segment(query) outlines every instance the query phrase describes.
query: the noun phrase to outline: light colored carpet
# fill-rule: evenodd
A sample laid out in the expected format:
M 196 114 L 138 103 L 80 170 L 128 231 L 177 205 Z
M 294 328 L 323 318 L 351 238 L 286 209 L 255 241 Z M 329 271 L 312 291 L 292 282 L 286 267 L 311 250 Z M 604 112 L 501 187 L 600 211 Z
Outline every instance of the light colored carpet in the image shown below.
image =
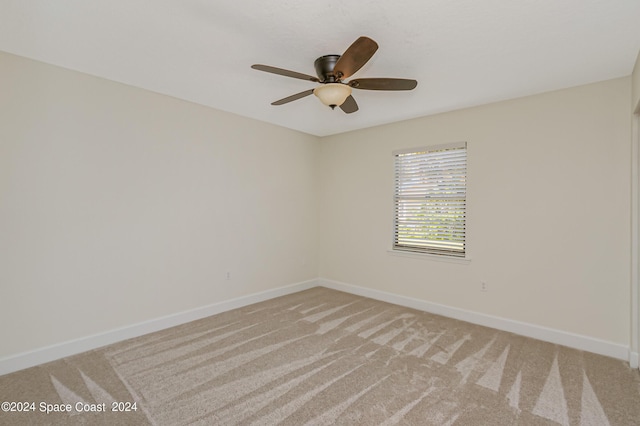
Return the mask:
M 324 288 L 317 288 L 278 298 L 0 377 L 0 401 L 35 402 L 35 412 L 0 412 L 0 424 L 137 424 L 178 425 L 182 424 L 263 425 L 343 424 L 348 425 L 640 425 L 640 373 L 625 362 Z M 41 402 L 57 407 L 72 404 L 71 413 L 40 413 Z M 105 403 L 106 413 L 78 413 L 76 407 L 99 407 Z M 118 401 L 123 409 L 127 403 L 136 403 L 136 412 L 110 412 Z

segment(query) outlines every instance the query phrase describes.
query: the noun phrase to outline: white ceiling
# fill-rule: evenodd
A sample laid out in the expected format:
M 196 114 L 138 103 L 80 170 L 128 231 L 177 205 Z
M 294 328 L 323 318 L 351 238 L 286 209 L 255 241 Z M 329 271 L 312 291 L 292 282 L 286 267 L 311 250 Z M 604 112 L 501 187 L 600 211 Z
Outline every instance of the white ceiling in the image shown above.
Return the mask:
M 330 2 L 297 0 L 0 0 L 0 50 L 83 72 L 316 135 L 323 136 L 476 105 L 630 75 L 640 47 L 640 0 L 358 0 Z M 324 54 L 340 54 L 362 34 L 379 42 L 378 52 L 354 77 L 389 77 L 418 79 L 418 87 L 410 92 L 353 91 L 361 110 L 348 116 L 338 109 L 332 111 L 312 95 L 282 106 L 271 106 L 270 102 L 314 87 L 315 83 L 252 70 L 250 65 L 260 63 L 314 75 L 313 61 Z

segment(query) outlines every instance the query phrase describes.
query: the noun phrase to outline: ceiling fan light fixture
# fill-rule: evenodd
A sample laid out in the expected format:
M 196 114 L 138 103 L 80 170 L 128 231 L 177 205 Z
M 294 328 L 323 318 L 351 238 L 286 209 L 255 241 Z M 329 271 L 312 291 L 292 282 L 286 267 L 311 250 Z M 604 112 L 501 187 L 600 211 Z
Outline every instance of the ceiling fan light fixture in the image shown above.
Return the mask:
M 378 48 L 377 43 L 368 37 L 361 36 L 341 55 L 325 55 L 316 59 L 314 63 L 317 77 L 289 70 L 261 64 L 253 64 L 251 68 L 261 71 L 288 77 L 319 83 L 318 87 L 294 94 L 271 103 L 271 105 L 283 105 L 311 95 L 312 93 L 319 98 L 322 103 L 334 109 L 337 105 L 344 113 L 349 114 L 356 112 L 360 108 L 352 95 L 352 88 L 359 89 L 381 91 L 401 91 L 414 89 L 418 84 L 415 80 L 391 78 L 361 78 L 344 83 L 342 79 L 348 79 L 368 62 Z
M 340 83 L 326 83 L 314 89 L 313 93 L 320 99 L 322 103 L 333 108 L 342 105 L 351 94 L 352 90 L 350 86 Z

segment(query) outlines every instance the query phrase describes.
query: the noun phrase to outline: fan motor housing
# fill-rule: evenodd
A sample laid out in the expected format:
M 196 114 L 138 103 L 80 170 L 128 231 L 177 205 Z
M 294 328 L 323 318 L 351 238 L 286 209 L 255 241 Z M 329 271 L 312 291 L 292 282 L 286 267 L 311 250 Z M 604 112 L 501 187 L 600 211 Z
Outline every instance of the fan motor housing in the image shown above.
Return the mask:
M 339 59 L 341 55 L 326 55 L 315 59 L 314 66 L 318 77 L 321 82 L 335 82 L 339 80 L 333 73 L 335 65 Z

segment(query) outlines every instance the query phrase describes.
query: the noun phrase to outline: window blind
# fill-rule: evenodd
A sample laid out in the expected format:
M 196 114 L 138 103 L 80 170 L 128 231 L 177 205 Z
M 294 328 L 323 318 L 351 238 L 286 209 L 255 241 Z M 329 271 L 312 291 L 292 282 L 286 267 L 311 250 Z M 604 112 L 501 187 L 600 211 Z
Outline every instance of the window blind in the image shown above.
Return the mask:
M 448 256 L 465 257 L 466 211 L 466 142 L 394 152 L 395 160 L 395 191 L 394 249 Z

